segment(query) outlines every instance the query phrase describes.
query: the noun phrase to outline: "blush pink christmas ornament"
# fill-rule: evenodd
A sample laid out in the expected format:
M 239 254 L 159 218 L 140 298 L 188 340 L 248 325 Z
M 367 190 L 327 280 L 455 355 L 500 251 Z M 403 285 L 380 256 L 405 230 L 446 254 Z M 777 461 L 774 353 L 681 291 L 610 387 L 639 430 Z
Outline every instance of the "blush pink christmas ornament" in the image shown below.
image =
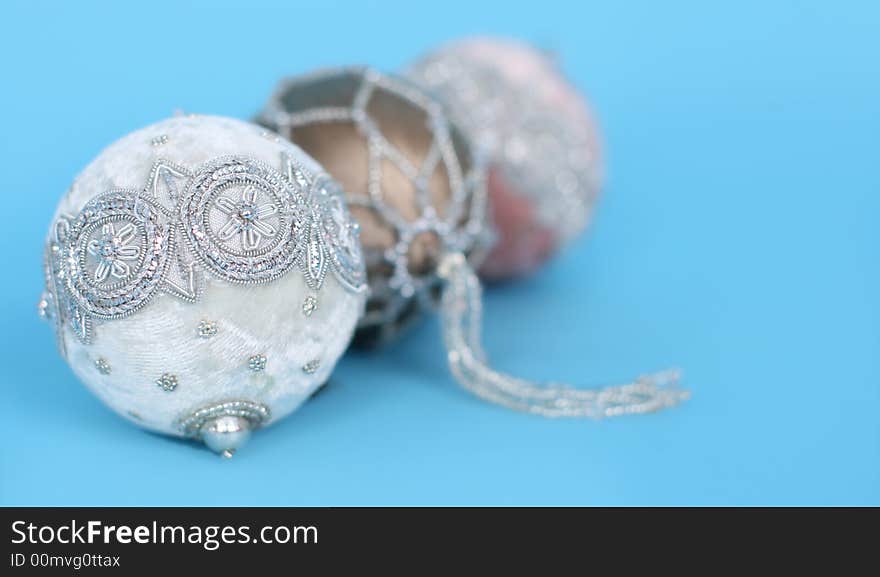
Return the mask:
M 487 156 L 488 195 L 496 240 L 478 272 L 485 280 L 500 280 L 529 274 L 584 230 L 589 221 L 603 178 L 602 158 L 596 123 L 583 98 L 565 79 L 552 58 L 527 44 L 509 40 L 480 38 L 453 43 L 423 57 L 408 69 L 407 76 L 430 92 L 447 107 L 454 121 Z

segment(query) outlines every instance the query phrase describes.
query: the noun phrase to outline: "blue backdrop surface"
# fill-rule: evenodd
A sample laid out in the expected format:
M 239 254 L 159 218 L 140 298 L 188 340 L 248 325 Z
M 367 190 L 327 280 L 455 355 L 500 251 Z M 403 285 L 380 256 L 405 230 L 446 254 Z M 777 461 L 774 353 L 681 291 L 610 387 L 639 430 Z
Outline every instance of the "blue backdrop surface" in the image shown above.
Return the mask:
M 0 505 L 364 505 L 387 504 L 880 505 L 880 266 L 878 138 L 880 127 L 880 8 L 874 2 L 547 2 L 486 2 L 271 2 L 5 3 L 0 36 L 0 150 L 4 159 L 0 302 L 4 332 L 0 378 Z M 249 118 L 258 109 L 280 76 L 329 65 L 367 63 L 391 71 L 438 43 L 475 33 L 516 36 L 557 52 L 573 82 L 590 95 L 602 123 L 609 162 L 609 183 L 590 233 L 532 278 L 486 292 L 488 351 L 497 365 L 517 374 L 587 383 L 613 382 L 668 365 L 682 366 L 695 397 L 683 408 L 646 417 L 601 422 L 545 420 L 486 405 L 454 386 L 446 370 L 435 319 L 429 319 L 384 352 L 348 354 L 339 365 L 330 388 L 285 421 L 260 433 L 229 463 L 191 445 L 142 432 L 113 415 L 80 385 L 57 354 L 50 329 L 36 317 L 43 236 L 57 200 L 80 169 L 107 144 L 129 131 L 170 115 L 176 109 Z

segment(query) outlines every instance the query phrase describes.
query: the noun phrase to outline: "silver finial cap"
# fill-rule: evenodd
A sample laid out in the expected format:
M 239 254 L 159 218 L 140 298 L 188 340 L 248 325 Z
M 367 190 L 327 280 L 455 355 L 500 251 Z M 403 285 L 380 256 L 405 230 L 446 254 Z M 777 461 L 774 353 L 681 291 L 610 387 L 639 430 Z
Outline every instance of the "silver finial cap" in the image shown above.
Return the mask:
M 220 416 L 205 423 L 201 428 L 201 438 L 207 447 L 225 458 L 231 458 L 239 448 L 245 444 L 250 436 L 251 430 L 250 423 L 242 417 L 230 416 Z

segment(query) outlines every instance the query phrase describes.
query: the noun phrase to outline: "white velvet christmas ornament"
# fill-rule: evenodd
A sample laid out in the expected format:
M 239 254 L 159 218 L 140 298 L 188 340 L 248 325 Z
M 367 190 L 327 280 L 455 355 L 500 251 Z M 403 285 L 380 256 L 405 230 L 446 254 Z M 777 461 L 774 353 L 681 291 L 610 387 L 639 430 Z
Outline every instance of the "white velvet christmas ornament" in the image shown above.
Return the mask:
M 424 56 L 408 69 L 407 77 L 430 92 L 448 108 L 452 118 L 489 158 L 487 176 L 490 210 L 496 233 L 496 243 L 478 271 L 483 279 L 501 280 L 530 273 L 583 230 L 589 221 L 603 178 L 603 165 L 597 125 L 584 99 L 564 77 L 553 59 L 535 48 L 521 42 L 491 38 L 477 38 L 453 43 Z
M 48 235 L 45 264 L 47 288 L 40 303 L 40 313 L 54 323 L 59 349 L 81 381 L 114 411 L 144 428 L 169 435 L 198 439 L 228 457 L 246 440 L 251 430 L 274 422 L 295 410 L 325 381 L 348 344 L 366 299 L 365 276 L 356 227 L 337 185 L 299 148 L 252 124 L 219 117 L 189 115 L 172 118 L 134 132 L 108 147 L 79 175 L 59 205 Z

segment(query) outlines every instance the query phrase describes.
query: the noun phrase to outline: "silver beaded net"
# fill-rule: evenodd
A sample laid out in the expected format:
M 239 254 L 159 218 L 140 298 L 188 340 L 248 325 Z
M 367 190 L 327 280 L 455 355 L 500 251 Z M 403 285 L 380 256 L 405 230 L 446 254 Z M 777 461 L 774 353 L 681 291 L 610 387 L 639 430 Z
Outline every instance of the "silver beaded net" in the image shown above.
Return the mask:
M 282 81 L 260 115 L 258 122 L 292 140 L 327 168 L 344 186 L 351 211 L 360 224 L 371 295 L 355 341 L 367 345 L 390 338 L 422 309 L 435 306 L 440 296 L 440 281 L 436 270 L 441 256 L 451 252 L 463 253 L 475 265 L 484 254 L 490 240 L 486 218 L 486 192 L 483 168 L 468 141 L 449 122 L 438 104 L 408 82 L 363 67 L 323 71 Z

